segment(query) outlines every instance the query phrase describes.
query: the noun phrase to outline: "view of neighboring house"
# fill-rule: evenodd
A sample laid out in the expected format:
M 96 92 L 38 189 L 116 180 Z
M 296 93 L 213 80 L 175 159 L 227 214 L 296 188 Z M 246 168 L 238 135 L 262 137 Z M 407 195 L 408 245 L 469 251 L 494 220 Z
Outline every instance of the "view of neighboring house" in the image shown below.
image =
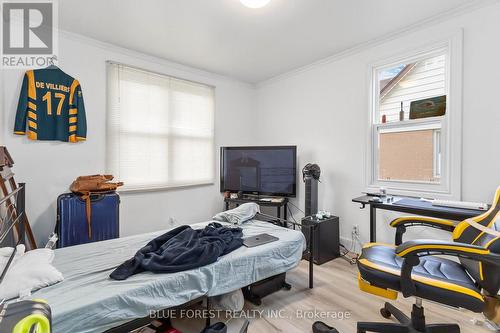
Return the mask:
M 400 180 L 434 182 L 439 181 L 440 167 L 440 150 L 439 143 L 441 128 L 426 129 L 416 126 L 393 128 L 387 130 L 382 127 L 379 131 L 379 180 Z M 446 56 L 443 54 L 414 63 L 398 66 L 385 71 L 379 74 L 380 84 L 380 99 L 379 109 L 381 120 L 384 115 L 387 123 L 400 122 L 401 101 L 403 104 L 404 120 L 408 121 L 411 102 L 427 98 L 446 95 Z M 391 73 L 396 76 L 391 77 Z

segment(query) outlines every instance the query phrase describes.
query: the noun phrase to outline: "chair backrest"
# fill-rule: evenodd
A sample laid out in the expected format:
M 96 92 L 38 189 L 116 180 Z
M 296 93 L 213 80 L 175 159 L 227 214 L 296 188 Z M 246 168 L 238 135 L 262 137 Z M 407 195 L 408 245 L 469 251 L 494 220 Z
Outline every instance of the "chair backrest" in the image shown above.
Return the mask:
M 500 254 L 500 237 L 487 233 L 472 226 L 465 220 L 457 225 L 453 234 L 453 238 L 455 242 L 465 243 L 489 248 L 490 252 Z M 500 288 L 500 267 L 489 264 L 484 264 L 473 260 L 460 258 L 461 262 L 468 272 L 482 288 L 492 295 L 496 295 Z M 471 219 L 473 221 L 485 227 L 496 231 L 500 231 L 500 186 L 496 192 L 492 206 L 487 212 Z

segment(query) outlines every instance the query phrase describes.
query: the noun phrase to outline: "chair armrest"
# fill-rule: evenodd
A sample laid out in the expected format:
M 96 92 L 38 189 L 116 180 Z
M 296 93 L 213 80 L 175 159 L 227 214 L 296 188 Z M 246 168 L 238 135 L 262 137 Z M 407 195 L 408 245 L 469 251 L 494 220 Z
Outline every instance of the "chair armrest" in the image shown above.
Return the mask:
M 500 255 L 490 252 L 490 250 L 483 247 L 469 244 L 429 239 L 421 239 L 419 240 L 408 241 L 396 248 L 396 254 L 401 257 L 405 258 L 414 255 L 419 257 L 429 255 L 448 255 L 460 257 L 465 257 L 476 260 L 489 262 L 490 258 L 494 258 L 498 261 L 492 263 L 500 266 Z
M 404 259 L 401 272 L 401 283 L 403 295 L 407 297 L 414 295 L 416 291 L 414 283 L 411 278 L 412 268 L 420 263 L 419 257 L 431 255 L 447 255 L 475 260 L 484 263 L 500 266 L 500 255 L 495 253 L 491 253 L 490 250 L 480 246 L 453 242 L 421 239 L 421 240 L 408 241 L 396 248 L 396 254 Z
M 434 218 L 429 217 L 413 216 L 405 216 L 394 219 L 392 222 L 391 220 L 390 226 L 396 228 L 396 232 L 395 245 L 402 245 L 402 239 L 407 227 L 416 226 L 425 226 L 448 231 L 453 232 L 457 224 L 458 223 L 450 220 Z
M 395 219 L 391 221 L 390 226 L 395 227 L 402 225 L 408 226 L 417 225 L 421 225 L 453 231 L 457 224 L 456 222 L 450 220 L 434 218 L 430 217 L 414 216 L 404 216 Z

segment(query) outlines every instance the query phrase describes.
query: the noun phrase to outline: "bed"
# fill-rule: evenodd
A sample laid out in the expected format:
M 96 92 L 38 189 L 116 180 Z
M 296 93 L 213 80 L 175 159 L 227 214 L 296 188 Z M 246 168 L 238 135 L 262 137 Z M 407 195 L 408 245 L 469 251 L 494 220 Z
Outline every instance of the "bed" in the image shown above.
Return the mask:
M 130 321 L 148 316 L 151 312 L 182 305 L 204 296 L 216 296 L 236 290 L 275 275 L 289 271 L 298 265 L 306 248 L 306 242 L 302 232 L 280 227 L 268 222 L 253 220 L 242 224 L 244 237 L 266 233 L 278 237 L 279 241 L 251 248 L 242 247 L 219 259 L 216 263 L 192 270 L 171 274 L 155 274 L 148 272 L 135 275 L 124 281 L 115 281 L 108 278 L 111 271 L 125 260 L 131 258 L 136 251 L 152 239 L 166 231 L 144 234 L 54 250 L 56 251 L 54 266 L 64 274 L 64 281 L 33 293 L 33 297 L 47 300 L 52 310 L 53 331 L 63 333 L 69 332 L 78 333 L 102 332 Z M 202 228 L 211 222 L 193 224 L 192 228 Z

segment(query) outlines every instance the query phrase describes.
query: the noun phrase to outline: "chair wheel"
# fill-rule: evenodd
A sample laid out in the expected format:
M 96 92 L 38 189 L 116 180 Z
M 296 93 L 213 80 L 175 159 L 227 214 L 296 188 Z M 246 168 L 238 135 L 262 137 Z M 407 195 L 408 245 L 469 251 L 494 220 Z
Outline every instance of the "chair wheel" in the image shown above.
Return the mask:
M 383 315 L 381 316 L 387 319 L 389 319 L 391 317 L 391 313 L 386 309 L 385 308 L 381 308 L 380 310 L 380 314 Z

